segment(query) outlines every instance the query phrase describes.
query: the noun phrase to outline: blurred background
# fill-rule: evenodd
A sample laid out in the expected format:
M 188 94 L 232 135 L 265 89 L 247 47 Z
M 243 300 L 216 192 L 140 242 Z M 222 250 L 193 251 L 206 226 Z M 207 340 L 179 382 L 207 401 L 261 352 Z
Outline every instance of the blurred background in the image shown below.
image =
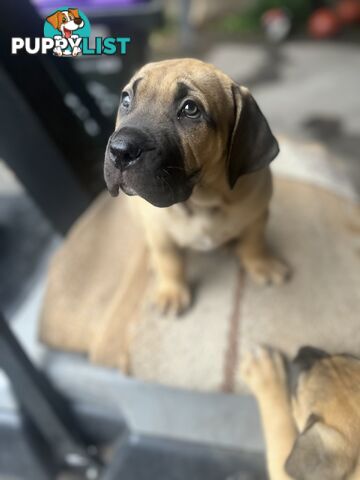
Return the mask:
M 265 478 L 263 463 L 263 442 L 255 405 L 250 397 L 224 394 L 203 394 L 173 389 L 126 378 L 117 371 L 91 365 L 81 356 L 50 351 L 37 341 L 37 325 L 49 262 L 73 224 L 103 189 L 102 162 L 107 139 L 112 130 L 122 86 L 138 68 L 148 61 L 187 56 L 196 57 L 215 64 L 238 82 L 250 88 L 277 135 L 299 145 L 309 145 L 327 152 L 332 171 L 317 172 L 338 191 L 357 202 L 360 191 L 360 96 L 360 0 L 178 0 L 79 0 L 74 6 L 84 11 L 92 23 L 92 36 L 131 36 L 127 56 L 77 58 L 63 61 L 50 55 L 10 55 L 11 36 L 38 36 L 42 34 L 44 17 L 63 4 L 55 0 L 15 0 L 2 2 L 0 8 L 0 309 L 35 364 L 45 369 L 65 397 L 81 403 L 90 400 L 101 413 L 104 405 L 116 405 L 117 429 L 112 438 L 127 429 L 139 436 L 129 442 L 130 459 L 120 478 L 213 479 L 238 479 Z M 43 473 L 43 465 L 35 475 L 28 470 L 33 461 L 33 453 L 20 432 L 17 413 L 20 402 L 14 397 L 7 374 L 0 377 L 0 478 L 56 478 L 55 473 Z M 12 457 L 12 447 L 21 444 L 22 460 Z M 97 473 L 88 469 L 80 478 L 98 478 Z M 174 445 L 162 440 L 150 441 L 152 437 L 173 439 Z M 237 450 L 242 452 L 241 462 L 235 459 Z M 164 463 L 164 458 L 175 458 L 174 463 Z

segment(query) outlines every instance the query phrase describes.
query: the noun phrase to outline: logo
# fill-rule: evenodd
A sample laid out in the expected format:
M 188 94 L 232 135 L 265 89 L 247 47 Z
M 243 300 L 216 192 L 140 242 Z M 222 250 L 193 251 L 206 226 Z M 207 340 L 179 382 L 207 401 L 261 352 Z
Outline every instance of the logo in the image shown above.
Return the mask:
M 82 55 L 114 55 L 118 53 L 122 55 L 127 54 L 127 46 L 130 41 L 130 37 L 97 37 L 90 39 L 91 27 L 90 22 L 86 15 L 80 10 L 76 8 L 62 7 L 46 17 L 44 25 L 44 37 L 28 38 L 12 37 L 11 53 L 16 54 L 22 50 L 29 54 L 46 54 L 51 50 L 54 56 L 62 57 L 76 57 Z

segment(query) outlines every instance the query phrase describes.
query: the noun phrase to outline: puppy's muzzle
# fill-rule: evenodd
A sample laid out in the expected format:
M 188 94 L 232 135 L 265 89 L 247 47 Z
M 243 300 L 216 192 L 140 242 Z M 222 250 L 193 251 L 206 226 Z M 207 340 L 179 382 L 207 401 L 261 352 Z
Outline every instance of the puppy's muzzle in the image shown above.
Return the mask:
M 105 157 L 104 170 L 105 180 L 109 191 L 113 196 L 117 196 L 120 189 L 129 195 L 138 195 L 157 207 L 166 207 L 187 200 L 191 194 L 196 178 L 195 172 L 187 173 L 185 169 L 179 144 L 174 133 L 170 134 L 166 130 L 154 132 L 151 128 L 140 128 L 133 126 L 124 126 L 112 134 L 109 140 Z
M 148 144 L 146 136 L 140 130 L 133 128 L 126 127 L 116 132 L 112 137 L 109 144 L 110 157 L 117 169 L 124 170 L 127 168 L 144 159 L 144 152 L 148 151 L 152 149 Z

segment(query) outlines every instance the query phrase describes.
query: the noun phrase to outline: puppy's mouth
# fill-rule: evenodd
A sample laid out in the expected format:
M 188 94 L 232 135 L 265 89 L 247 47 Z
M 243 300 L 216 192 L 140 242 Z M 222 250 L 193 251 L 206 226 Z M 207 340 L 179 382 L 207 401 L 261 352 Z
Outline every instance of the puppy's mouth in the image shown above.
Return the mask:
M 67 39 L 71 37 L 72 33 L 72 30 L 70 30 L 64 27 L 64 30 L 63 28 L 65 38 L 67 38 Z
M 120 190 L 121 190 L 126 194 L 129 196 L 136 196 L 137 194 L 136 190 L 134 189 L 130 186 L 124 183 L 119 185 L 116 196 L 118 195 Z
M 186 201 L 190 197 L 200 172 L 186 172 L 180 142 L 176 139 L 175 134 L 169 135 L 163 134 L 160 140 L 147 132 L 136 127 L 125 126 L 114 132 L 109 140 L 105 155 L 104 174 L 107 187 L 112 196 L 117 196 L 120 189 L 128 195 L 138 195 L 153 205 L 159 207 L 168 207 L 174 204 Z
M 168 207 L 174 204 L 186 201 L 191 195 L 194 187 L 200 175 L 198 171 L 190 174 L 181 173 L 169 175 L 167 169 L 159 169 L 159 171 L 146 174 L 139 173 L 138 171 L 126 171 L 122 172 L 113 168 L 107 161 L 105 164 L 105 179 L 107 187 L 111 195 L 115 198 L 122 191 L 129 196 L 133 196 L 138 195 L 153 205 L 159 207 Z

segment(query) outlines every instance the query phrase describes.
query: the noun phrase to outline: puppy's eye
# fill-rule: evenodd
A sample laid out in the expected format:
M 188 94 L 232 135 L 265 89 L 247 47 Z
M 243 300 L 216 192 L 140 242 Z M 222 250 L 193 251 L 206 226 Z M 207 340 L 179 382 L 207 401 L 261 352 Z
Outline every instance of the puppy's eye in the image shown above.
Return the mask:
M 66 17 L 62 17 L 62 23 L 66 23 L 67 21 Z
M 193 119 L 199 118 L 201 113 L 200 110 L 197 105 L 193 100 L 189 100 L 187 101 L 186 101 L 182 108 L 182 113 L 187 117 Z
M 122 94 L 121 101 L 122 106 L 127 109 L 131 106 L 130 105 L 131 102 L 129 94 L 127 92 L 123 92 Z

